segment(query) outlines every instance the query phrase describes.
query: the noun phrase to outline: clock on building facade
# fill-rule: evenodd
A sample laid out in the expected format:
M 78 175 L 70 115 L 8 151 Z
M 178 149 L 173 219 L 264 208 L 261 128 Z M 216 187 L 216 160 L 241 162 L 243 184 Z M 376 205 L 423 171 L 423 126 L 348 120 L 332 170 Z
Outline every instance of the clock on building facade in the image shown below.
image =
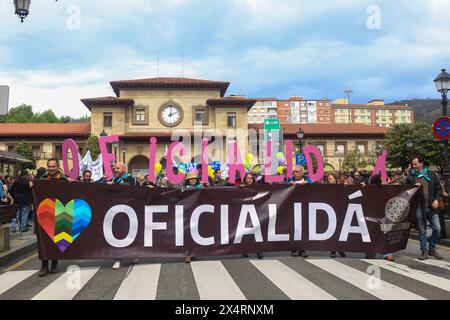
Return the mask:
M 158 115 L 159 121 L 164 125 L 168 127 L 174 127 L 178 125 L 182 122 L 184 115 L 182 107 L 178 104 L 172 101 L 165 103 L 159 108 Z

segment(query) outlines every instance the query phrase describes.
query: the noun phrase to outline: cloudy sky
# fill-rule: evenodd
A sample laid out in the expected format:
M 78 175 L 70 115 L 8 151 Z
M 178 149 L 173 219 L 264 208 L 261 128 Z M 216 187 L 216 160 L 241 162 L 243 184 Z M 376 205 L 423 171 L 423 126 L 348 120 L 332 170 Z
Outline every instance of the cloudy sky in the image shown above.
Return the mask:
M 450 68 L 450 0 L 314 0 L 84 0 L 74 1 L 32 0 L 31 13 L 22 24 L 14 13 L 13 0 L 0 0 L 0 83 L 11 87 L 10 107 L 23 103 L 32 104 L 36 112 L 51 108 L 59 115 L 81 116 L 89 112 L 80 102 L 82 98 L 114 95 L 108 81 L 154 77 L 157 75 L 157 59 L 159 55 L 159 76 L 182 76 L 182 56 L 184 56 L 184 77 L 231 81 L 228 94 L 240 94 L 252 97 L 279 97 L 300 96 L 313 99 L 343 97 L 345 88 L 353 90 L 352 103 L 364 103 L 375 98 L 382 98 L 389 102 L 400 99 L 439 97 L 432 81 L 443 66 Z

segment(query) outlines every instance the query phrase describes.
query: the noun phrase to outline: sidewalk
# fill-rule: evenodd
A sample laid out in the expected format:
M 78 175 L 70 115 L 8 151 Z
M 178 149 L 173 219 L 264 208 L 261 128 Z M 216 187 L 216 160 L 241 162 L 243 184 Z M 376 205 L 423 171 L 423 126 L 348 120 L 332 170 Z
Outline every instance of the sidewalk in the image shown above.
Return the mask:
M 21 256 L 36 249 L 37 247 L 37 240 L 36 236 L 33 232 L 33 227 L 31 227 L 29 232 L 24 233 L 16 232 L 10 234 L 10 249 L 6 251 L 0 252 L 0 266 L 4 265 Z

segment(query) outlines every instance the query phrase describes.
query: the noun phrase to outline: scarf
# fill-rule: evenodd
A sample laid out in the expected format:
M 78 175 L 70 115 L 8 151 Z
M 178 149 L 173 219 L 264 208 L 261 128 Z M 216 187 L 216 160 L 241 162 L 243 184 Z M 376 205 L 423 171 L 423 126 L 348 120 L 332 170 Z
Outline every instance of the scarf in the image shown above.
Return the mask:
M 423 173 L 418 172 L 420 171 L 415 171 L 414 175 L 418 178 L 422 178 L 422 177 L 428 181 L 431 181 L 431 179 L 428 175 L 429 171 L 428 173 L 428 169 L 426 166 Z
M 117 184 L 124 184 L 124 179 L 126 179 L 132 175 L 128 173 L 123 176 L 121 177 L 115 177 L 113 180 L 114 183 Z

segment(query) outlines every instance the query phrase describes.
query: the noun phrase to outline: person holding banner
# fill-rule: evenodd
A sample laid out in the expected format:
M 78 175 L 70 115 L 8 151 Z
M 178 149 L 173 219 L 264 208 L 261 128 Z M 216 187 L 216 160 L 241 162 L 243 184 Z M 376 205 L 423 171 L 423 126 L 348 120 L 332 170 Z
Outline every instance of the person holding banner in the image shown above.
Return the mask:
M 195 189 L 203 188 L 205 186 L 200 182 L 199 175 L 193 170 L 186 175 L 185 180 L 186 189 L 188 190 Z M 188 256 L 184 259 L 186 263 L 190 263 L 194 258 L 195 257 Z
M 68 179 L 64 174 L 60 172 L 60 167 L 59 160 L 55 158 L 52 158 L 47 161 L 47 171 L 41 178 L 41 180 L 63 180 L 67 181 Z M 52 260 L 51 265 L 50 272 L 48 266 L 48 260 L 42 260 L 42 264 L 41 269 L 39 273 L 39 277 L 45 276 L 49 273 L 53 274 L 58 272 L 57 268 L 58 264 L 58 260 Z
M 444 258 L 436 251 L 436 246 L 438 243 L 441 229 L 440 225 L 438 209 L 439 205 L 439 200 L 441 196 L 441 190 L 438 177 L 436 173 L 430 172 L 422 157 L 416 156 L 412 161 L 413 170 L 411 175 L 407 179 L 406 185 L 414 185 L 423 187 L 423 191 L 421 196 L 419 205 L 416 211 L 417 224 L 419 229 L 420 245 L 421 255 L 419 256 L 419 260 L 427 260 L 429 256 L 433 256 L 440 261 Z M 426 227 L 427 229 L 427 219 L 430 223 L 432 228 L 432 234 L 430 242 L 428 246 Z
M 250 187 L 256 185 L 255 177 L 254 177 L 252 173 L 247 173 L 244 178 L 244 183 L 241 185 L 240 186 L 245 188 L 246 187 Z M 257 253 L 257 258 L 259 259 L 263 259 L 264 255 L 263 253 Z M 248 257 L 248 254 L 244 254 L 244 257 Z
M 107 182 L 107 184 L 112 185 L 117 185 L 115 184 L 130 186 L 137 186 L 139 185 L 136 178 L 131 175 L 131 174 L 127 172 L 127 169 L 125 164 L 121 162 L 117 162 L 113 167 L 113 171 L 114 177 L 111 181 Z M 112 268 L 114 270 L 116 270 L 120 269 L 121 264 L 121 260 L 120 259 L 116 259 L 114 264 Z M 134 263 L 138 262 L 136 258 L 133 262 Z
M 337 178 L 333 173 L 329 173 L 326 178 L 326 183 L 329 184 L 337 184 Z M 330 255 L 331 258 L 336 258 L 336 251 L 332 251 Z M 345 252 L 338 251 L 341 257 L 346 257 L 346 256 Z
M 294 170 L 293 171 L 294 176 L 289 179 L 286 180 L 286 184 L 290 184 L 291 186 L 313 184 L 314 182 L 308 177 L 304 176 L 304 168 L 301 166 L 295 166 Z M 307 258 L 308 256 L 304 250 L 299 250 L 295 251 L 291 251 L 291 256 L 295 257 L 296 256 L 300 256 L 304 258 Z

